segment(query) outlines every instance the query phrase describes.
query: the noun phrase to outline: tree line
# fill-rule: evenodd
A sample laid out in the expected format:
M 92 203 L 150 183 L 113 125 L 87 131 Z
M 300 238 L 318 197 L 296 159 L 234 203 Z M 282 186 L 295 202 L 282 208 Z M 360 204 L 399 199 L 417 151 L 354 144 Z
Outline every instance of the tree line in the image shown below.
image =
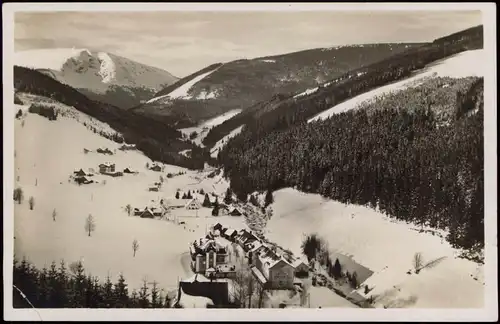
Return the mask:
M 463 103 L 473 97 L 474 104 L 469 104 L 470 112 L 460 119 L 450 118 L 444 123 L 439 114 L 443 107 L 432 102 L 408 100 L 423 91 L 426 97 L 433 98 L 432 93 L 440 89 L 434 81 L 435 88 L 419 87 L 402 91 L 394 95 L 366 104 L 363 108 L 335 115 L 326 120 L 310 123 L 303 122 L 291 128 L 262 135 L 257 132 L 247 131 L 230 140 L 218 158 L 231 182 L 231 188 L 238 196 L 247 195 L 255 191 L 293 187 L 306 192 L 317 193 L 341 202 L 370 206 L 399 219 L 449 231 L 448 240 L 455 246 L 467 249 L 484 245 L 483 107 L 481 82 L 470 82 L 460 95 L 450 95 L 457 100 L 449 104 L 457 112 L 463 109 Z
M 100 282 L 97 277 L 86 274 L 82 262 L 75 262 L 67 266 L 63 260 L 58 266 L 54 261 L 49 268 L 38 269 L 24 259 L 20 262 L 14 258 L 13 271 L 13 308 L 27 308 L 32 307 L 41 308 L 172 308 L 172 300 L 158 288 L 158 284 L 153 282 L 151 288 L 145 281 L 140 289 L 130 292 L 124 276 L 120 275 L 117 281 L 113 283 L 108 275 L 104 282 Z

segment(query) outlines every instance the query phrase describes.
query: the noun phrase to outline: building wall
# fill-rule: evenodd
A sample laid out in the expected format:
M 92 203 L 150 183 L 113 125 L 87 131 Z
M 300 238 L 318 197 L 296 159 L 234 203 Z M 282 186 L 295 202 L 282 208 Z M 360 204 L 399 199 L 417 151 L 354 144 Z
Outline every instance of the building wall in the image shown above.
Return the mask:
M 279 266 L 269 269 L 270 283 L 272 288 L 282 288 L 284 289 L 293 287 L 294 273 L 294 268 L 288 265 L 284 265 L 280 267 Z

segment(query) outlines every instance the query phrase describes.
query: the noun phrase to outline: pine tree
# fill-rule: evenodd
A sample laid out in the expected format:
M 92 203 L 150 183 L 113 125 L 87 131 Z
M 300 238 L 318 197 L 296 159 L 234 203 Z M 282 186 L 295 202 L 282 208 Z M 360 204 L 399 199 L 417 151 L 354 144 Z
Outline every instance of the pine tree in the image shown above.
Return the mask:
M 100 305 L 100 308 L 112 308 L 115 303 L 115 301 L 113 287 L 110 276 L 108 275 L 105 282 L 102 286 L 101 288 L 102 300 L 102 305 Z
M 150 304 L 149 297 L 150 295 L 148 286 L 146 280 L 143 281 L 143 286 L 140 288 L 138 296 L 139 307 L 142 308 L 149 308 Z
M 114 285 L 114 292 L 116 303 L 115 307 L 120 308 L 125 308 L 130 306 L 128 291 L 127 285 L 124 277 L 123 274 L 119 274 L 118 282 Z
M 203 207 L 207 207 L 207 208 L 211 207 L 211 204 L 208 194 L 205 194 L 204 200 L 202 205 Z
M 356 271 L 355 273 L 354 271 L 351 277 L 351 281 L 350 279 L 351 286 L 353 289 L 357 289 L 358 287 L 358 283 Z
M 274 202 L 272 192 L 269 188 L 266 193 L 265 200 L 265 206 L 266 208 L 271 204 Z
M 190 190 L 188 190 L 187 197 L 186 195 L 187 199 L 192 199 L 193 198 Z
M 175 195 L 175 198 L 178 199 L 180 198 L 180 195 L 178 190 Z
M 339 258 L 337 258 L 333 266 L 332 273 L 335 279 L 339 279 L 341 277 L 342 273 L 342 268 L 340 263 L 338 259 Z
M 232 192 L 230 188 L 229 187 L 226 191 L 226 196 L 225 194 L 224 202 L 226 205 L 230 205 L 232 202 L 233 201 L 232 196 Z
M 154 308 L 158 308 L 162 307 L 162 304 L 159 297 L 159 290 L 156 281 L 153 281 L 152 285 L 151 294 L 151 307 Z

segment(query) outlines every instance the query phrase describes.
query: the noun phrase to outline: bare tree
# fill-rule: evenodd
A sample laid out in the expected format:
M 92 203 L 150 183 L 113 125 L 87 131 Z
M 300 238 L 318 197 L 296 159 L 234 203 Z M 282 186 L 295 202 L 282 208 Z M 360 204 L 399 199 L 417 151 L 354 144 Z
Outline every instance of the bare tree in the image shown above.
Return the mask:
M 128 215 L 130 216 L 131 214 L 132 208 L 130 204 L 127 204 L 125 207 L 125 209 Z
M 14 190 L 14 200 L 18 202 L 18 204 L 21 204 L 24 197 L 24 194 L 22 188 L 19 187 Z
M 85 231 L 87 232 L 89 237 L 90 237 L 92 232 L 95 231 L 95 227 L 96 227 L 94 219 L 92 215 L 90 214 L 89 214 L 86 220 L 85 225 Z
M 30 196 L 29 200 L 29 204 L 30 210 L 33 210 L 34 209 L 35 201 L 33 196 Z
M 418 274 L 421 269 L 423 264 L 422 257 L 421 253 L 420 252 L 416 252 L 418 253 L 415 253 L 413 261 L 413 265 L 416 273 Z
M 55 208 L 52 213 L 52 215 L 53 221 L 57 221 L 56 220 L 57 213 Z
M 132 244 L 133 254 L 134 258 L 135 256 L 137 251 L 139 247 L 139 243 L 138 243 L 137 239 L 134 239 Z

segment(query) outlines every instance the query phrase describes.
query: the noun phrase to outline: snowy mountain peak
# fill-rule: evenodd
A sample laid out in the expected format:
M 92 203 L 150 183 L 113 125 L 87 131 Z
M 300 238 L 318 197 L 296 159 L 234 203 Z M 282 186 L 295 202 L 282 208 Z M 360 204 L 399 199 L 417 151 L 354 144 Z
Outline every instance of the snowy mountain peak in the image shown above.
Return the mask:
M 62 83 L 69 85 L 94 99 L 125 108 L 130 108 L 151 97 L 154 93 L 178 80 L 175 76 L 164 70 L 133 61 L 127 58 L 102 51 L 93 51 L 83 48 L 59 48 L 55 49 L 40 49 L 15 52 L 15 65 L 37 69 Z

